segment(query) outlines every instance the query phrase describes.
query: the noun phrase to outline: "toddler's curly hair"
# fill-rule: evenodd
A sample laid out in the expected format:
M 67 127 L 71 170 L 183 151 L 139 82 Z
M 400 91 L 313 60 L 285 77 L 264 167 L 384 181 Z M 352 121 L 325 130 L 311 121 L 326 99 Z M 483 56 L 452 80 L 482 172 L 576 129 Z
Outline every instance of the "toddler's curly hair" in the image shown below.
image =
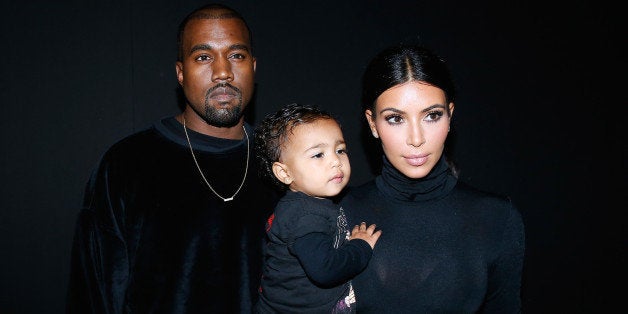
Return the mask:
M 323 110 L 313 105 L 304 105 L 293 103 L 285 106 L 274 113 L 268 114 L 258 126 L 255 130 L 255 145 L 256 157 L 259 164 L 259 176 L 263 179 L 269 182 L 281 191 L 287 190 L 287 185 L 277 179 L 272 170 L 273 163 L 280 160 L 282 148 L 286 142 L 295 127 L 302 124 L 307 124 L 322 119 L 332 119 L 340 125 L 339 121 L 330 113 Z

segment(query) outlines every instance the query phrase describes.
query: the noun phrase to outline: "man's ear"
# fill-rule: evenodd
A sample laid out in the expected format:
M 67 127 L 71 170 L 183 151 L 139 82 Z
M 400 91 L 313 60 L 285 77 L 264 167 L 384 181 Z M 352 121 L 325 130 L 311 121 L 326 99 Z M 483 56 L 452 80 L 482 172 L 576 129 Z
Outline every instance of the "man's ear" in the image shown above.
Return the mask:
M 183 66 L 182 62 L 178 61 L 177 61 L 175 65 L 176 75 L 177 73 L 177 79 L 180 85 L 183 86 Z
M 285 183 L 283 184 L 289 185 L 293 180 L 291 176 L 290 175 L 288 167 L 284 164 L 279 162 L 274 162 L 272 166 L 272 169 L 275 176 L 279 181 Z
M 375 126 L 375 123 L 373 119 L 373 115 L 371 110 L 370 109 L 366 109 L 365 112 L 365 117 L 368 123 L 370 129 L 374 138 L 378 138 L 379 136 L 377 130 Z

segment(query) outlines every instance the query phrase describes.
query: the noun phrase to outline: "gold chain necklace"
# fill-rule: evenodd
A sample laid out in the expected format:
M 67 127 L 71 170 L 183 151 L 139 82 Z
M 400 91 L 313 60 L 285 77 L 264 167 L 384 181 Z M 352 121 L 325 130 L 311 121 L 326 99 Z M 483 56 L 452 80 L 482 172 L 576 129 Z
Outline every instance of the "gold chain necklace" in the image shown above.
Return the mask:
M 220 195 L 215 191 L 206 178 L 203 173 L 198 163 L 193 151 L 189 136 L 187 132 L 186 125 L 186 121 L 184 116 L 182 116 L 183 122 L 184 131 L 193 159 L 198 170 L 202 178 L 209 188 L 214 194 L 225 202 L 232 201 L 239 192 L 243 186 L 247 175 L 249 162 L 249 136 L 243 124 L 243 129 L 246 137 L 247 143 L 247 151 L 246 164 L 245 169 L 244 176 L 240 185 L 233 195 L 229 198 L 225 198 Z

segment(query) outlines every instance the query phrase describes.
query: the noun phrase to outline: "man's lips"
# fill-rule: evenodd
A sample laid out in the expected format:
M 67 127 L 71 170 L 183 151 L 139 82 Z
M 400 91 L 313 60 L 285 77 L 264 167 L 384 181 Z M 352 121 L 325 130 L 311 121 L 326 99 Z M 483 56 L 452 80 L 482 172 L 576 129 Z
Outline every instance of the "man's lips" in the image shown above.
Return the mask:
M 239 98 L 239 94 L 238 91 L 233 88 L 229 86 L 217 86 L 210 91 L 209 96 L 208 98 L 219 102 L 227 102 L 235 98 Z
M 235 96 L 234 95 L 226 94 L 214 94 L 210 96 L 210 99 L 219 102 L 228 102 L 235 98 Z

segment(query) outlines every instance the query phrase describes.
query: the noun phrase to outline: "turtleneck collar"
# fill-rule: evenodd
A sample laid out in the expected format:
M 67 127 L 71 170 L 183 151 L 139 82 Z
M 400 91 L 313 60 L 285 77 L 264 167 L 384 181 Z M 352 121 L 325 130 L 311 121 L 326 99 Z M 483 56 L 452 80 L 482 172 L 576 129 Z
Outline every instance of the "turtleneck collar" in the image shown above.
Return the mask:
M 443 155 L 427 176 L 419 179 L 413 179 L 406 176 L 396 169 L 388 160 L 384 154 L 383 159 L 383 166 L 381 175 L 377 177 L 375 181 L 378 188 L 386 195 L 398 200 L 407 201 L 423 201 L 435 199 L 442 197 L 448 194 L 457 183 L 457 179 L 452 173 Z

